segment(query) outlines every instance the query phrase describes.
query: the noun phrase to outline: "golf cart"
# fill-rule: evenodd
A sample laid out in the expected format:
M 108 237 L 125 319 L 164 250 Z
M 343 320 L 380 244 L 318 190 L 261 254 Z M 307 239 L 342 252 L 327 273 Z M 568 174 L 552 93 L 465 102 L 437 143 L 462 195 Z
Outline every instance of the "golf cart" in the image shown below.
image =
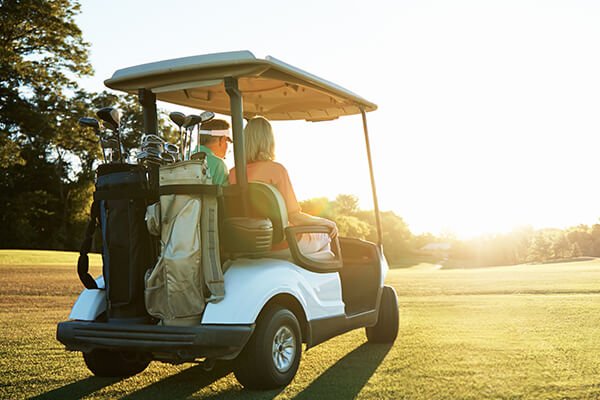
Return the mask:
M 236 180 L 238 184 L 226 186 L 211 185 L 210 181 L 190 180 L 166 183 L 174 166 L 149 167 L 141 176 L 142 183 L 137 191 L 117 189 L 116 194 L 107 195 L 106 187 L 115 188 L 99 172 L 96 197 L 111 201 L 129 195 L 137 200 L 144 195 L 146 205 L 160 199 L 160 203 L 178 196 L 215 198 L 216 224 L 193 223 L 191 232 L 201 231 L 197 239 L 214 246 L 202 249 L 201 258 L 182 263 L 175 255 L 167 267 L 192 268 L 206 260 L 218 260 L 215 273 L 222 274 L 222 296 L 213 295 L 219 290 L 198 280 L 205 303 L 193 318 L 168 318 L 150 311 L 156 304 L 149 304 L 150 278 L 171 248 L 162 237 L 155 255 L 150 250 L 138 256 L 135 267 L 131 257 L 137 245 L 128 242 L 123 260 L 107 256 L 105 242 L 103 275 L 92 281 L 80 262 L 78 272 L 86 288 L 78 298 L 67 321 L 57 324 L 57 338 L 70 350 L 82 352 L 87 366 L 97 376 L 129 376 L 143 371 L 152 359 L 172 363 L 199 362 L 210 368 L 216 360 L 233 360 L 235 377 L 245 388 L 272 388 L 287 385 L 294 377 L 299 366 L 303 342 L 307 350 L 339 334 L 365 327 L 369 343 L 392 343 L 398 333 L 398 304 L 394 288 L 383 285 L 388 267 L 382 251 L 382 234 L 367 131 L 366 112 L 376 110 L 376 105 L 341 87 L 271 57 L 259 59 L 247 50 L 189 57 L 146 64 L 118 70 L 104 83 L 111 89 L 138 94 L 143 110 L 145 132 L 158 134 L 156 100 L 231 116 Z M 330 233 L 320 226 L 289 226 L 284 200 L 274 186 L 247 180 L 243 125 L 245 119 L 260 115 L 272 120 L 325 121 L 360 113 L 362 117 L 375 209 L 378 243 L 343 237 L 333 239 L 330 252 L 317 256 L 303 254 L 297 239 L 307 233 Z M 182 292 L 197 290 L 190 282 L 167 272 L 162 285 L 177 285 L 164 301 Z M 202 173 L 200 160 L 176 162 L 177 168 Z M 288 242 L 289 257 L 276 257 L 271 253 L 272 245 Z M 114 167 L 131 175 L 137 166 L 116 163 Z M 141 217 L 130 214 L 124 220 Z

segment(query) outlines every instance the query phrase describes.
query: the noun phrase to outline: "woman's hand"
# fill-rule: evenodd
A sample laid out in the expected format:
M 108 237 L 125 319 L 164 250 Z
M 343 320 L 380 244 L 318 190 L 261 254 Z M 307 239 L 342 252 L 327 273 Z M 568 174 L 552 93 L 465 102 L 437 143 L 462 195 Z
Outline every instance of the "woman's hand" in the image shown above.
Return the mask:
M 338 235 L 338 230 L 337 226 L 335 222 L 324 218 L 321 218 L 323 222 L 323 225 L 328 227 L 330 229 L 330 233 L 329 234 L 332 239 L 336 238 Z

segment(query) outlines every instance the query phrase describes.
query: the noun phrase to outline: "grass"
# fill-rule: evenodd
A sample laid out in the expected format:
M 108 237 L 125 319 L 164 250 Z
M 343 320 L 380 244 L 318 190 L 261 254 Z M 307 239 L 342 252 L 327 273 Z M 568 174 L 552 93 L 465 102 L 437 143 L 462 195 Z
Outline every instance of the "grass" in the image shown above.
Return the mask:
M 600 260 L 570 263 L 458 270 L 446 270 L 426 267 L 390 270 L 387 281 L 398 290 L 401 317 L 399 338 L 393 346 L 367 345 L 363 331 L 354 331 L 331 340 L 305 353 L 296 379 L 281 391 L 257 392 L 244 391 L 230 372 L 230 365 L 222 364 L 209 374 L 193 364 L 174 366 L 154 362 L 144 373 L 125 379 L 104 379 L 91 377 L 78 353 L 66 352 L 55 339 L 56 323 L 67 318 L 71 306 L 80 290 L 72 255 L 57 253 L 40 255 L 29 253 L 28 260 L 44 260 L 43 264 L 27 262 L 0 252 L 0 320 L 3 326 L 0 341 L 0 398 L 7 399 L 32 397 L 40 399 L 101 398 L 152 399 L 170 398 L 269 399 L 483 399 L 600 399 Z M 100 265 L 93 265 L 92 274 L 100 273 Z
M 74 252 L 67 252 L 47 250 L 0 250 L 0 265 L 10 265 L 14 266 L 21 265 L 29 266 L 48 265 L 77 265 L 77 261 L 79 254 Z M 101 256 L 98 254 L 89 254 L 90 265 L 101 266 Z

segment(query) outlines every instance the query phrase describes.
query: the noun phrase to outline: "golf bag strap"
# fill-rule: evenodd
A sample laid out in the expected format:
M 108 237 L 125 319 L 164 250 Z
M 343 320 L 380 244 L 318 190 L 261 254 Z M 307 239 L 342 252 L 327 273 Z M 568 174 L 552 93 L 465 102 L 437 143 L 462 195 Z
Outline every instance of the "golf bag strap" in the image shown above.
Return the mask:
M 109 200 L 142 199 L 153 198 L 158 197 L 154 191 L 148 190 L 143 190 L 127 188 L 121 189 L 97 190 L 94 194 L 94 200 Z
M 201 242 L 202 250 L 202 266 L 205 283 L 211 294 L 207 301 L 210 302 L 220 302 L 224 297 L 225 293 L 223 272 L 221 267 L 218 222 L 218 204 L 216 196 L 204 195 L 202 198 L 201 229 L 203 237 Z
M 159 195 L 171 195 L 175 194 L 184 195 L 203 195 L 222 196 L 222 187 L 219 185 L 193 184 L 182 184 L 178 185 L 164 185 L 159 188 Z
M 85 236 L 80 248 L 80 253 L 77 265 L 77 272 L 80 280 L 87 289 L 98 289 L 96 282 L 89 273 L 89 259 L 88 254 L 91 249 L 93 239 L 97 224 L 97 221 L 99 217 L 99 209 L 98 204 L 94 201 L 92 204 L 90 212 L 90 219 L 86 228 Z

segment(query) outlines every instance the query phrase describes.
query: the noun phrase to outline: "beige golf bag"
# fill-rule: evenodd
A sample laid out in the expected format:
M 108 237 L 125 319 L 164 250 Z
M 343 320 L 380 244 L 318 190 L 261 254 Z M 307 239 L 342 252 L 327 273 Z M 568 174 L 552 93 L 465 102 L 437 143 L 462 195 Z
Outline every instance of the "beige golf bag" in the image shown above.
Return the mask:
M 207 302 L 219 302 L 224 296 L 224 284 L 219 251 L 217 195 L 220 187 L 212 184 L 205 159 L 182 162 L 160 167 L 160 202 L 148 207 L 146 218 L 149 231 L 161 237 L 161 253 L 157 263 L 146 275 L 145 303 L 149 314 L 160 319 L 164 325 L 192 325 L 200 323 L 202 313 Z

